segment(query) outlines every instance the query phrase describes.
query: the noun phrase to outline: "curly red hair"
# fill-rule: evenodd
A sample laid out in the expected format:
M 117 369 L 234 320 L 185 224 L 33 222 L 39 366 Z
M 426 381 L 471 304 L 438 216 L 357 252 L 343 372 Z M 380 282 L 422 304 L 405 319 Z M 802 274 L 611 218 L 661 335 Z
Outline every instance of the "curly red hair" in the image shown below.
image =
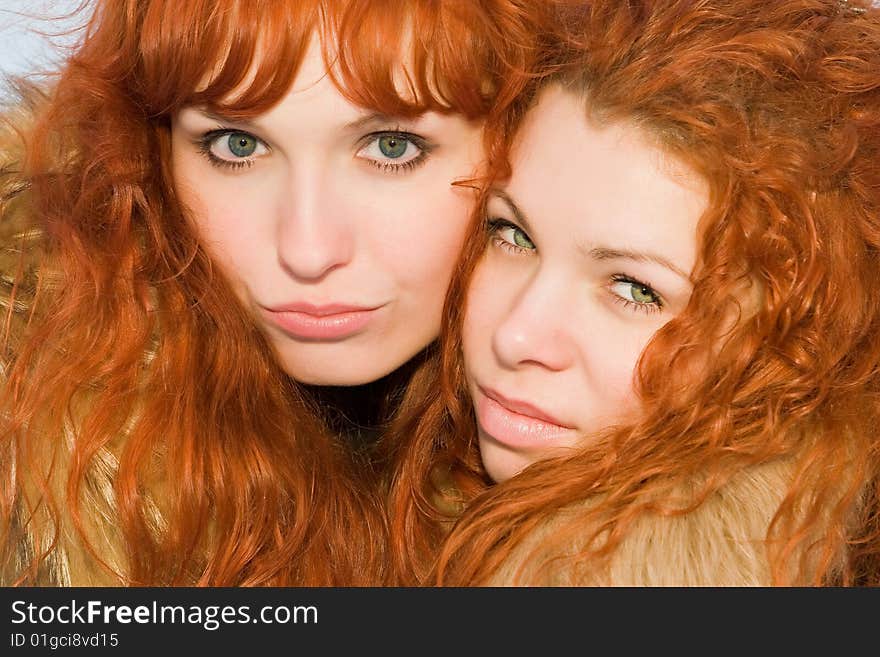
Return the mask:
M 388 583 L 384 508 L 375 490 L 378 474 L 327 434 L 304 392 L 279 369 L 268 346 L 202 248 L 175 195 L 168 166 L 170 116 L 186 105 L 203 105 L 231 116 L 252 116 L 269 109 L 287 93 L 313 34 L 320 38 L 337 87 L 355 103 L 392 115 L 413 115 L 430 109 L 480 119 L 490 110 L 505 67 L 522 60 L 525 40 L 512 39 L 524 9 L 512 0 L 453 3 L 393 0 L 107 0 L 97 2 L 80 40 L 44 99 L 31 92 L 35 118 L 20 131 L 25 141 L 23 156 L 5 159 L 2 173 L 4 258 L 13 263 L 14 279 L 3 283 L 9 301 L 0 342 L 4 362 L 0 375 L 0 428 L 2 581 L 13 584 L 106 582 L 133 585 L 354 585 Z M 21 231 L 10 220 L 16 212 L 29 218 Z M 391 83 L 404 66 L 408 88 Z
M 438 584 L 483 584 L 516 556 L 521 584 L 547 582 L 551 570 L 597 569 L 642 517 L 688 514 L 745 468 L 789 459 L 794 475 L 765 537 L 774 584 L 877 584 L 880 580 L 880 525 L 878 521 L 878 394 L 880 390 L 880 303 L 869 296 L 880 276 L 880 11 L 867 3 L 832 0 L 674 0 L 563 2 L 544 28 L 556 36 L 559 56 L 543 76 L 506 81 L 519 90 L 490 127 L 497 138 L 497 177 L 509 174 L 504 154 L 524 113 L 544 86 L 555 83 L 584 98 L 585 120 L 634 123 L 666 151 L 706 179 L 710 190 L 709 208 L 702 219 L 693 293 L 687 309 L 657 332 L 643 353 L 635 375 L 643 410 L 639 419 L 586 443 L 575 455 L 540 462 L 489 490 L 478 456 L 472 407 L 464 386 L 460 356 L 460 328 L 469 277 L 484 251 L 485 233 L 478 216 L 448 298 L 441 381 L 404 426 L 409 434 L 394 494 L 394 533 L 402 571 Z M 426 557 L 464 502 L 469 502 L 434 563 Z M 542 534 L 540 549 L 524 549 L 553 516 L 553 531 Z M 678 502 L 683 483 L 700 482 L 688 502 Z M 758 289 L 754 308 L 743 307 L 743 289 Z

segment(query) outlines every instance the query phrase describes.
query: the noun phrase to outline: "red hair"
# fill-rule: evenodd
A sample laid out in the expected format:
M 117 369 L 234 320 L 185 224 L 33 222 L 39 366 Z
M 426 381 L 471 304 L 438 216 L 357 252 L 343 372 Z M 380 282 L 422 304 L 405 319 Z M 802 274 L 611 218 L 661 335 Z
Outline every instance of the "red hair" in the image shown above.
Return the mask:
M 3 263 L 15 276 L 0 288 L 9 301 L 0 342 L 0 463 L 5 484 L 0 497 L 1 581 L 17 584 L 108 582 L 133 585 L 354 585 L 387 583 L 384 511 L 375 490 L 379 474 L 346 451 L 316 420 L 308 396 L 279 369 L 267 344 L 201 247 L 175 195 L 168 166 L 170 117 L 186 105 L 203 105 L 231 115 L 252 116 L 270 108 L 287 94 L 311 38 L 320 38 L 337 87 L 354 102 L 394 116 L 436 110 L 479 119 L 487 114 L 506 66 L 521 59 L 518 44 L 503 33 L 520 15 L 519 3 L 500 0 L 461 3 L 391 0 L 107 0 L 97 2 L 80 40 L 45 99 L 35 100 L 33 124 L 23 127 L 24 155 L 4 154 L 2 175 Z M 408 88 L 392 84 L 404 65 Z
M 707 181 L 710 205 L 702 220 L 693 292 L 687 309 L 657 332 L 642 354 L 635 376 L 643 410 L 638 419 L 587 442 L 572 456 L 537 462 L 515 477 L 490 489 L 478 457 L 472 408 L 464 386 L 460 356 L 460 329 L 468 279 L 486 247 L 485 230 L 476 224 L 448 298 L 441 383 L 406 427 L 412 432 L 394 494 L 396 545 L 406 555 L 400 568 L 433 582 L 453 585 L 486 583 L 553 520 L 537 549 L 525 549 L 519 583 L 542 583 L 557 570 L 598 570 L 640 518 L 689 514 L 741 471 L 760 464 L 790 461 L 794 472 L 766 536 L 773 583 L 876 584 L 880 581 L 880 526 L 877 522 L 880 366 L 880 303 L 869 295 L 880 279 L 880 11 L 865 3 L 824 0 L 722 0 L 718 2 L 597 0 L 587 3 L 566 3 L 547 28 L 564 46 L 556 68 L 538 80 L 520 79 L 520 93 L 491 128 L 506 148 L 522 116 L 544 85 L 558 84 L 584 99 L 585 121 L 631 123 Z M 453 521 L 448 505 L 458 508 L 469 502 L 433 565 L 424 549 Z M 457 501 L 435 486 L 438 471 L 459 484 Z M 758 290 L 754 308 L 743 307 L 743 290 Z M 699 482 L 693 495 L 683 503 L 679 494 L 691 482 Z M 509 164 L 499 161 L 497 176 L 506 177 Z

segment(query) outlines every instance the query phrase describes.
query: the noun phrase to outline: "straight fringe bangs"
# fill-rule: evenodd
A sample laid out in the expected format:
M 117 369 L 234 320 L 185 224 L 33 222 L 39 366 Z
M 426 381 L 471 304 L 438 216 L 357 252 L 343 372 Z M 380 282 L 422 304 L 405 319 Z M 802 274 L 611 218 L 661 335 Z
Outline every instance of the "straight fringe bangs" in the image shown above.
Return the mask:
M 142 56 L 131 84 L 153 116 L 168 115 L 186 105 L 202 105 L 244 118 L 266 111 L 288 92 L 312 39 L 318 36 L 331 79 L 354 104 L 393 116 L 411 116 L 430 110 L 461 113 L 472 119 L 487 113 L 500 39 L 490 31 L 496 14 L 484 2 L 460 3 L 394 0 L 312 0 L 301 2 L 286 0 L 223 1 L 189 0 L 185 3 L 159 0 L 147 3 L 133 3 L 117 32 L 138 40 L 134 46 Z
M 356 103 L 385 114 L 412 114 L 429 108 L 483 117 L 498 84 L 500 62 L 524 62 L 528 32 L 520 28 L 505 39 L 497 25 L 517 26 L 518 2 L 217 0 L 107 0 L 99 3 L 75 49 L 51 89 L 25 89 L 22 103 L 34 102 L 33 117 L 17 121 L 2 152 L 3 199 L 3 232 L 19 241 L 2 255 L 16 259 L 9 306 L 5 311 L 0 411 L 3 471 L 0 580 L 7 584 L 293 585 L 374 584 L 388 582 L 384 513 L 376 495 L 377 473 L 357 462 L 312 418 L 301 392 L 279 371 L 270 350 L 198 243 L 171 187 L 168 160 L 170 114 L 189 104 L 203 105 L 231 116 L 253 116 L 275 105 L 288 90 L 315 33 L 342 91 Z

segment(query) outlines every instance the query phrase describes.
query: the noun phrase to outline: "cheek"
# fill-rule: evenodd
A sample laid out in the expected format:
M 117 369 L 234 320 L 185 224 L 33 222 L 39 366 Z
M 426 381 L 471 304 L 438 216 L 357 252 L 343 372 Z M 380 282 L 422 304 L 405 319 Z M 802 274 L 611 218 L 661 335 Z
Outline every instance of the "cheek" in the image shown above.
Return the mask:
M 258 243 L 257 228 L 249 226 L 241 220 L 241 212 L 239 208 L 207 202 L 199 195 L 192 195 L 192 199 L 187 206 L 187 215 L 201 245 L 231 287 L 236 297 L 246 306 L 252 301 L 251 290 L 258 288 L 261 280 L 267 253 Z
M 192 224 L 202 244 L 215 260 L 229 273 L 238 272 L 251 255 L 259 252 L 259 244 L 263 242 L 264 218 L 270 216 L 269 197 L 268 193 L 257 193 L 235 180 L 227 180 L 209 175 L 184 161 L 180 168 L 175 169 L 175 189 L 186 216 Z
M 639 401 L 635 391 L 634 378 L 639 357 L 654 331 L 626 330 L 619 327 L 615 330 L 607 330 L 599 334 L 594 334 L 591 339 L 582 338 L 580 348 L 582 361 L 586 366 L 596 404 L 597 421 L 600 426 L 610 422 L 616 422 L 630 417 L 639 407 Z
M 174 158 L 174 184 L 176 193 L 185 215 L 194 227 L 203 243 L 209 245 L 218 241 L 223 241 L 233 223 L 230 219 L 231 209 L 218 202 L 224 196 L 218 196 L 218 190 L 212 178 L 186 156 L 182 156 Z
M 417 294 L 425 293 L 435 295 L 439 289 L 441 298 L 445 293 L 462 249 L 467 226 L 473 206 L 473 196 L 468 190 L 456 190 L 445 186 L 441 190 L 434 189 L 432 194 L 418 194 L 400 198 L 392 209 L 385 208 L 385 226 L 379 238 L 380 243 L 377 248 L 394 273 L 395 278 L 401 286 Z
M 253 258 L 261 256 L 262 252 L 257 243 L 258 239 L 256 228 L 243 221 L 241 208 L 228 204 L 217 204 L 210 202 L 202 202 L 201 211 L 193 210 L 193 220 L 201 243 L 215 261 L 232 280 L 246 279 L 252 268 L 250 265 Z
M 216 185 L 215 181 L 216 175 L 207 166 L 203 157 L 193 152 L 186 146 L 179 143 L 182 138 L 172 137 L 172 178 L 175 192 L 180 202 L 189 212 L 191 216 L 198 217 L 204 216 L 208 212 L 211 197 L 215 192 Z
M 484 372 L 492 360 L 491 344 L 494 333 L 503 318 L 504 301 L 506 297 L 503 285 L 494 284 L 495 279 L 489 266 L 485 260 L 477 266 L 469 284 L 462 329 L 462 346 L 466 369 Z

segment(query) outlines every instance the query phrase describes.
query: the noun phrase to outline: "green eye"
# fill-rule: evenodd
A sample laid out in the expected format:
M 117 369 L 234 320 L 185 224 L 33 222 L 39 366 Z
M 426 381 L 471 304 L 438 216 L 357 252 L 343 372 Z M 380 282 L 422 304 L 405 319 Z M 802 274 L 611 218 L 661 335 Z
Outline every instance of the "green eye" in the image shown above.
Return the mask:
M 254 137 L 245 133 L 231 133 L 228 138 L 228 148 L 233 155 L 243 158 L 249 157 L 253 155 L 257 148 L 258 142 Z
M 405 139 L 395 135 L 385 135 L 378 138 L 378 146 L 381 153 L 388 158 L 397 159 L 404 155 L 407 149 L 409 142 Z
M 660 311 L 665 307 L 665 303 L 658 293 L 649 285 L 623 275 L 614 275 L 610 287 L 614 299 L 620 302 L 630 309 L 648 312 Z
M 531 242 L 525 233 L 519 228 L 513 227 L 512 233 L 513 241 L 515 245 L 521 248 L 529 249 L 531 250 L 535 249 L 535 245 Z
M 522 254 L 536 251 L 536 247 L 526 232 L 516 225 L 506 220 L 498 218 L 486 219 L 486 224 L 488 231 L 493 237 L 495 244 L 513 253 Z
M 637 284 L 631 284 L 630 293 L 633 300 L 638 303 L 655 303 L 657 299 L 656 295 L 650 287 Z

